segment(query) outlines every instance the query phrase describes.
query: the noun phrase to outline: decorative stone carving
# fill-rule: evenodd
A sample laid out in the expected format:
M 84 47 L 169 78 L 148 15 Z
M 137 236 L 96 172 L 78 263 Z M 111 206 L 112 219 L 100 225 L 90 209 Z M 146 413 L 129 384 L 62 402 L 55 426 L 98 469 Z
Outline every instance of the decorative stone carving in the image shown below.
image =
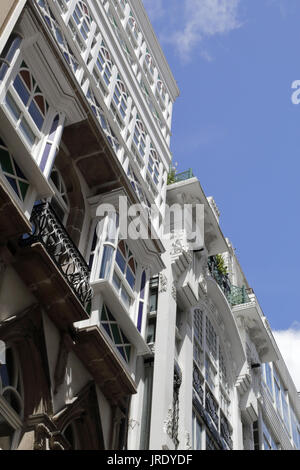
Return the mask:
M 186 442 L 185 447 L 186 450 L 192 450 L 192 447 L 190 433 L 188 432 L 185 433 L 185 438 Z
M 159 293 L 162 293 L 167 291 L 167 287 L 168 283 L 167 278 L 164 274 L 160 273 L 159 276 Z
M 172 428 L 173 416 L 173 412 L 172 408 L 169 408 L 168 411 L 166 419 L 164 421 L 163 429 L 166 434 L 168 434 L 169 437 L 172 438 Z
M 171 294 L 173 298 L 175 301 L 176 303 L 177 299 L 177 291 L 175 283 L 173 283 L 171 291 Z

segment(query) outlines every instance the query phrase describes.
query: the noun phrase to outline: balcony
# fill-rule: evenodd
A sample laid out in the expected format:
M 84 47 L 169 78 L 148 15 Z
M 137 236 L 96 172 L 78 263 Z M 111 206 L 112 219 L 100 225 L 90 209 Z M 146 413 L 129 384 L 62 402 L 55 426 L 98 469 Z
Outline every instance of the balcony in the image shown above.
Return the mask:
M 168 184 L 172 184 L 176 183 L 190 179 L 194 177 L 192 169 L 189 169 L 183 172 L 176 174 L 176 172 L 175 168 L 170 168 L 170 171 L 168 177 Z
M 34 206 L 31 217 L 32 233 L 23 235 L 19 243 L 21 247 L 16 257 L 15 266 L 24 281 L 46 308 L 49 314 L 60 327 L 70 327 L 73 322 L 89 318 L 87 310 L 93 294 L 89 281 L 89 270 L 87 264 L 70 238 L 64 227 L 48 202 Z
M 229 303 L 232 307 L 238 305 L 247 303 L 251 302 L 245 286 L 241 287 L 236 286 L 232 285 L 229 279 L 228 275 L 220 271 L 216 258 L 217 257 L 211 256 L 208 261 L 208 267 L 211 275 L 215 280 L 218 284 L 225 295 Z

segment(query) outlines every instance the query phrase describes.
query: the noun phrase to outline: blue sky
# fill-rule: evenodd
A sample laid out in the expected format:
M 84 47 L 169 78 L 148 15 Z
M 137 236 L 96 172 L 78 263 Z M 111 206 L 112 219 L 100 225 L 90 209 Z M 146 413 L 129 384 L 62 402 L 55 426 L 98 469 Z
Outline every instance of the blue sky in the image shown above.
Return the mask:
M 300 140 L 300 105 L 291 104 L 292 82 L 300 78 L 300 0 L 144 0 L 145 6 L 179 87 L 181 93 L 174 107 L 172 144 L 173 161 L 178 163 L 178 172 L 191 167 L 203 186 L 207 196 L 213 195 L 221 212 L 220 222 L 224 234 L 232 241 L 243 269 L 273 329 L 278 330 L 299 329 L 299 310 L 298 303 L 300 260 L 298 245 L 300 240 L 299 206 Z

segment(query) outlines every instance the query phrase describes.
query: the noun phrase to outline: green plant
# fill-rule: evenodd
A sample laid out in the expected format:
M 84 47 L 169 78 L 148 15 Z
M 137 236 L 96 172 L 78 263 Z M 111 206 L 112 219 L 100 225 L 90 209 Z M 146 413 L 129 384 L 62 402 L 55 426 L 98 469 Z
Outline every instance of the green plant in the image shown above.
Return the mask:
M 169 173 L 167 179 L 167 185 L 168 185 L 172 184 L 176 182 L 177 164 L 176 162 L 175 166 L 170 165 Z
M 215 257 L 217 268 L 220 273 L 224 275 L 228 275 L 228 271 L 227 266 L 226 266 L 223 258 L 222 255 L 218 254 Z

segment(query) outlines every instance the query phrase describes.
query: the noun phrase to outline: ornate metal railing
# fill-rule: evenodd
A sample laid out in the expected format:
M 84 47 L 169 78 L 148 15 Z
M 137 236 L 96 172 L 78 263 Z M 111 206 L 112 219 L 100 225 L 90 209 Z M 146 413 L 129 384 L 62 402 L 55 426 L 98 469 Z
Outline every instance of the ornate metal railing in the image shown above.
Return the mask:
M 200 400 L 200 402 L 203 406 L 204 398 L 204 394 L 202 385 L 203 383 L 203 379 L 202 379 L 199 371 L 197 365 L 196 367 L 194 363 L 193 370 L 193 387 L 198 396 Z
M 230 302 L 232 306 L 238 305 L 250 302 L 250 298 L 249 297 L 245 286 L 241 287 L 239 287 L 231 285 L 231 291 L 229 295 L 229 302 Z
M 189 169 L 185 171 L 178 174 L 175 174 L 174 178 L 174 182 L 177 182 L 186 180 L 194 177 L 192 169 Z
M 212 394 L 211 395 L 210 391 L 206 390 L 205 403 L 205 408 L 208 413 L 209 414 L 217 429 L 218 429 L 218 424 L 219 420 L 218 415 L 218 405 Z
M 250 299 L 248 295 L 247 290 L 245 286 L 241 287 L 235 286 L 231 284 L 228 274 L 225 274 L 220 271 L 217 266 L 217 262 L 214 256 L 211 256 L 208 260 L 208 267 L 211 274 L 222 290 L 227 298 L 228 302 L 233 306 L 250 302 Z
M 93 296 L 93 292 L 89 282 L 89 270 L 88 266 L 62 224 L 51 207 L 49 203 L 42 203 L 34 206 L 31 217 L 32 229 L 32 233 L 24 235 L 19 243 L 23 246 L 30 246 L 39 241 L 44 247 L 75 294 L 84 307 L 88 309 L 88 306 Z
M 221 413 L 220 420 L 220 432 L 221 436 L 225 441 L 229 448 L 230 449 L 234 448 L 233 447 L 233 442 L 231 437 L 232 433 L 231 428 L 228 421 L 226 417 Z

